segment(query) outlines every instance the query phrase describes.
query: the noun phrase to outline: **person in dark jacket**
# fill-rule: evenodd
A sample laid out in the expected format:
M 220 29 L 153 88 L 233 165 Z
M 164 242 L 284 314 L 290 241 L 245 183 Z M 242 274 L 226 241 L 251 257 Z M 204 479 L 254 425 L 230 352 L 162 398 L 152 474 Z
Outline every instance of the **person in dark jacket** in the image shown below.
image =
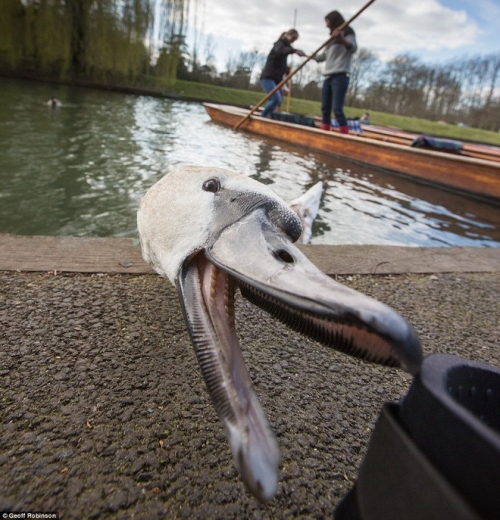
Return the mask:
M 266 63 L 262 72 L 260 80 L 262 87 L 266 93 L 271 92 L 283 78 L 287 70 L 287 59 L 288 55 L 295 53 L 301 57 L 306 56 L 303 51 L 293 48 L 292 44 L 298 39 L 299 35 L 295 29 L 292 29 L 282 34 L 279 39 L 275 43 L 267 58 Z M 274 111 L 282 103 L 282 93 L 278 89 L 269 99 L 262 112 L 262 117 L 268 117 L 270 113 Z

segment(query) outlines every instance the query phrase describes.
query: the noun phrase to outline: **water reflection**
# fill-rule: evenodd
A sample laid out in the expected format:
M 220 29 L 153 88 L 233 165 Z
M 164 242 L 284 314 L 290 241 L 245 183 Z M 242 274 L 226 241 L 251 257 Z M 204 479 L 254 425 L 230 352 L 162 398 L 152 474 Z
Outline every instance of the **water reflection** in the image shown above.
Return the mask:
M 4 102 L 0 108 L 0 137 L 3 143 L 0 158 L 0 232 L 23 234 L 92 236 L 136 236 L 135 212 L 140 198 L 153 183 L 180 164 L 212 165 L 235 170 L 269 185 L 286 200 L 292 200 L 319 180 L 324 180 L 326 189 L 313 230 L 313 243 L 389 244 L 398 245 L 442 246 L 452 245 L 500 247 L 500 209 L 346 161 L 331 158 L 226 128 L 210 122 L 201 105 L 62 86 L 0 79 L 0 94 Z M 63 102 L 63 107 L 52 110 L 44 104 L 53 95 Z

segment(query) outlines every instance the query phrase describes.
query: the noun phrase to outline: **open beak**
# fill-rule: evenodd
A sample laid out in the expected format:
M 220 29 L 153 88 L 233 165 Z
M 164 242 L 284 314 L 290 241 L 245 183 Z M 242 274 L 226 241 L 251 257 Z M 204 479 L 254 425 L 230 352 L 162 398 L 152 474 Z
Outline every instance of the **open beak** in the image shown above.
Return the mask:
M 254 391 L 242 355 L 235 328 L 234 311 L 234 293 L 238 286 L 243 296 L 295 330 L 327 346 L 368 361 L 401 368 L 412 374 L 418 373 L 422 360 L 422 352 L 416 332 L 400 315 L 385 305 L 337 283 L 314 266 L 292 243 L 289 237 L 271 221 L 263 208 L 257 208 L 223 230 L 210 246 L 187 259 L 176 282 L 190 334 L 203 375 L 216 410 L 226 429 L 235 463 L 246 486 L 261 501 L 269 501 L 275 493 L 278 480 L 279 454 L 277 442 Z

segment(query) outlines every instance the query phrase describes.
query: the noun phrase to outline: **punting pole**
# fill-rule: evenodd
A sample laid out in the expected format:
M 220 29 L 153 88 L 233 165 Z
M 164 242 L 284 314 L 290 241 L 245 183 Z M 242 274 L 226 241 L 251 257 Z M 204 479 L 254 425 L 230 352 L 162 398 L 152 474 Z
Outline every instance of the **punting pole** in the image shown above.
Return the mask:
M 237 130 L 252 114 L 295 74 L 304 67 L 307 62 L 309 61 L 329 43 L 334 39 L 330 37 L 293 71 L 292 71 L 285 77 L 251 109 L 252 110 L 234 126 L 234 130 Z M 348 20 L 343 23 L 338 29 L 342 30 L 351 23 L 376 0 L 369 0 L 361 9 Z

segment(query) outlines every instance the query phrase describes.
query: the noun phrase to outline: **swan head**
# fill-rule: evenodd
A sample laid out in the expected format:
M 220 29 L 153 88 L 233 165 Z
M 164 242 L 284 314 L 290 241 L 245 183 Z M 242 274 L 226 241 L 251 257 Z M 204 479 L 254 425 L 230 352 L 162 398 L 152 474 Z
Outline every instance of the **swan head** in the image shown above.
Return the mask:
M 144 259 L 161 275 L 168 278 L 177 288 L 186 323 L 208 391 L 227 434 L 234 461 L 246 486 L 259 500 L 266 502 L 274 496 L 278 484 L 279 451 L 277 442 L 265 414 L 260 405 L 244 362 L 236 332 L 234 305 L 235 293 L 239 290 L 244 297 L 293 329 L 327 346 L 368 361 L 401 368 L 413 374 L 419 373 L 423 353 L 417 335 L 409 323 L 389 307 L 336 282 L 319 270 L 292 244 L 300 237 L 302 230 L 299 218 L 270 188 L 245 176 L 219 168 L 184 166 L 166 175 L 144 195 L 138 211 L 138 227 Z
M 235 223 L 241 216 L 260 207 L 274 215 L 276 221 L 287 226 L 287 230 L 295 241 L 302 231 L 301 224 L 295 213 L 287 208 L 287 204 L 265 185 L 254 180 L 231 171 L 219 168 L 190 166 L 182 166 L 165 176 L 152 187 L 141 201 L 138 213 L 138 224 L 143 258 L 160 274 L 166 277 L 174 284 L 183 263 L 186 259 L 198 251 L 208 248 L 220 234 L 224 228 Z

